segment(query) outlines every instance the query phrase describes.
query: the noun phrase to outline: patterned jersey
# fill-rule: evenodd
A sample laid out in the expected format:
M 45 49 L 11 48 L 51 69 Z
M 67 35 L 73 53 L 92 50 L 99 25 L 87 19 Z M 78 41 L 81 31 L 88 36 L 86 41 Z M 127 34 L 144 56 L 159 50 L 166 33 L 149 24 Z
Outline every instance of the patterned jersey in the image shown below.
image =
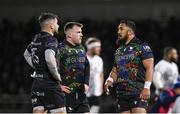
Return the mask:
M 48 69 L 45 59 L 45 51 L 46 49 L 50 49 L 54 50 L 55 53 L 57 53 L 58 42 L 57 39 L 48 33 L 46 32 L 40 32 L 39 34 L 35 35 L 35 36 L 32 42 L 31 42 L 27 48 L 27 50 L 31 53 L 33 66 L 34 66 L 36 74 L 34 78 L 35 78 L 34 82 L 33 83 L 33 87 L 38 88 L 55 89 L 53 88 L 59 89 L 59 82 L 53 78 L 53 77 Z
M 123 44 L 122 43 L 116 51 L 115 54 L 114 68 L 115 66 L 117 69 L 117 81 L 116 79 L 117 85 L 117 89 L 116 87 L 117 93 L 119 93 L 125 95 L 136 95 L 140 93 L 140 92 L 143 88 L 145 80 L 145 69 L 143 65 L 142 61 L 149 58 L 153 58 L 153 54 L 150 48 L 147 43 L 145 43 L 136 38 L 133 38 L 127 45 Z
M 89 63 L 87 59 L 85 50 L 83 46 L 82 45 L 74 46 L 67 41 L 63 41 L 63 42 L 59 44 L 58 49 L 59 47 L 58 58 L 59 69 L 61 76 L 62 80 L 62 84 L 67 86 L 70 87 L 72 93 L 73 92 L 80 92 L 78 91 L 84 92 L 84 83 L 89 84 Z

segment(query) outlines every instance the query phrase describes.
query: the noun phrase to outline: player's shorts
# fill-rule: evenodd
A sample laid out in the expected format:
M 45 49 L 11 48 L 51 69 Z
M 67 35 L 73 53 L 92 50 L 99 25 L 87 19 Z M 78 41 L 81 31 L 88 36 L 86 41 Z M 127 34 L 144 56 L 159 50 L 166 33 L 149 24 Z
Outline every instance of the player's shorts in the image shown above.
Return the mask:
M 88 97 L 88 100 L 90 107 L 94 105 L 97 106 L 99 106 L 101 101 L 101 96 L 90 96 L 92 97 Z
M 59 90 L 46 90 L 37 88 L 33 88 L 31 92 L 32 104 L 33 109 L 36 108 L 40 107 L 44 109 L 44 110 L 48 110 L 49 112 L 49 110 L 58 109 L 64 110 L 65 106 L 65 94 Z M 62 112 L 64 112 L 63 110 Z
M 139 95 L 134 96 L 126 95 L 119 95 L 117 96 L 118 106 L 119 112 L 122 112 L 131 110 L 133 108 L 137 108 L 135 107 L 147 109 L 148 107 L 148 102 L 143 100 L 139 98 Z
M 87 97 L 86 96 L 84 93 L 78 93 L 80 94 L 76 93 L 71 94 L 73 93 L 69 94 L 66 94 L 66 102 L 67 100 L 66 104 L 67 112 L 70 113 L 86 113 L 90 111 L 90 109 Z

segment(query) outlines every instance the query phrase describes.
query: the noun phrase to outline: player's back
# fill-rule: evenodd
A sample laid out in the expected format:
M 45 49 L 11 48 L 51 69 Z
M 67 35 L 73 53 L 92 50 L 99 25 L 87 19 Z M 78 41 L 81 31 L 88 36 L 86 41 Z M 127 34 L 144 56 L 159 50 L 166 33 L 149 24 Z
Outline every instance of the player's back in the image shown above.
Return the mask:
M 31 52 L 32 57 L 32 61 L 34 68 L 36 72 L 36 75 L 34 76 L 35 80 L 33 84 L 34 87 L 41 88 L 51 88 L 54 86 L 54 82 L 56 86 L 58 83 L 53 77 L 49 71 L 46 63 L 45 56 L 45 50 L 48 49 L 53 49 L 56 53 L 56 49 L 55 48 L 57 47 L 58 43 L 57 39 L 52 36 L 48 33 L 44 32 L 40 32 L 40 33 L 36 35 L 31 43 L 28 47 L 28 51 Z

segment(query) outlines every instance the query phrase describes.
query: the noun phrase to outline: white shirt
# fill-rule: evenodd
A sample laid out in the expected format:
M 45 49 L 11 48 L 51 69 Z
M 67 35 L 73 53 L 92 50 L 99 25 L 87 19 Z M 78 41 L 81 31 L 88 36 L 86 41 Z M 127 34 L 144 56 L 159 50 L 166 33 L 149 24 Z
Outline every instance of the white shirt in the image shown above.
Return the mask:
M 153 82 L 156 88 L 156 94 L 158 94 L 158 89 L 161 88 L 165 88 L 172 85 L 172 84 L 176 82 L 179 74 L 178 72 L 178 68 L 176 64 L 173 62 L 170 63 L 170 62 L 163 60 L 162 60 L 158 62 L 155 66 L 153 77 Z
M 176 100 L 174 105 L 171 111 L 173 113 L 180 113 L 180 95 Z
M 102 93 L 102 85 L 100 75 L 101 77 L 101 73 L 103 73 L 103 61 L 101 57 L 96 55 L 92 57 L 91 57 L 87 55 L 88 61 L 89 59 L 90 68 L 90 72 L 89 85 L 89 89 L 87 95 L 88 97 L 93 96 L 100 96 Z

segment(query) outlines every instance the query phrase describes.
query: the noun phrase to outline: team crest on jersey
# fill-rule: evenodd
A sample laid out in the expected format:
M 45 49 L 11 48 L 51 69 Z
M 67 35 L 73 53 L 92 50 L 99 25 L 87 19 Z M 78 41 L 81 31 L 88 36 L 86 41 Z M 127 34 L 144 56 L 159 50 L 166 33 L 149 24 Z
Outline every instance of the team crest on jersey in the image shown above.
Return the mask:
M 133 49 L 133 47 L 129 47 L 129 51 L 132 51 Z
M 32 103 L 36 103 L 37 102 L 37 98 L 33 98 L 32 101 Z
M 150 47 L 148 46 L 143 46 L 143 49 L 147 51 L 151 51 Z

